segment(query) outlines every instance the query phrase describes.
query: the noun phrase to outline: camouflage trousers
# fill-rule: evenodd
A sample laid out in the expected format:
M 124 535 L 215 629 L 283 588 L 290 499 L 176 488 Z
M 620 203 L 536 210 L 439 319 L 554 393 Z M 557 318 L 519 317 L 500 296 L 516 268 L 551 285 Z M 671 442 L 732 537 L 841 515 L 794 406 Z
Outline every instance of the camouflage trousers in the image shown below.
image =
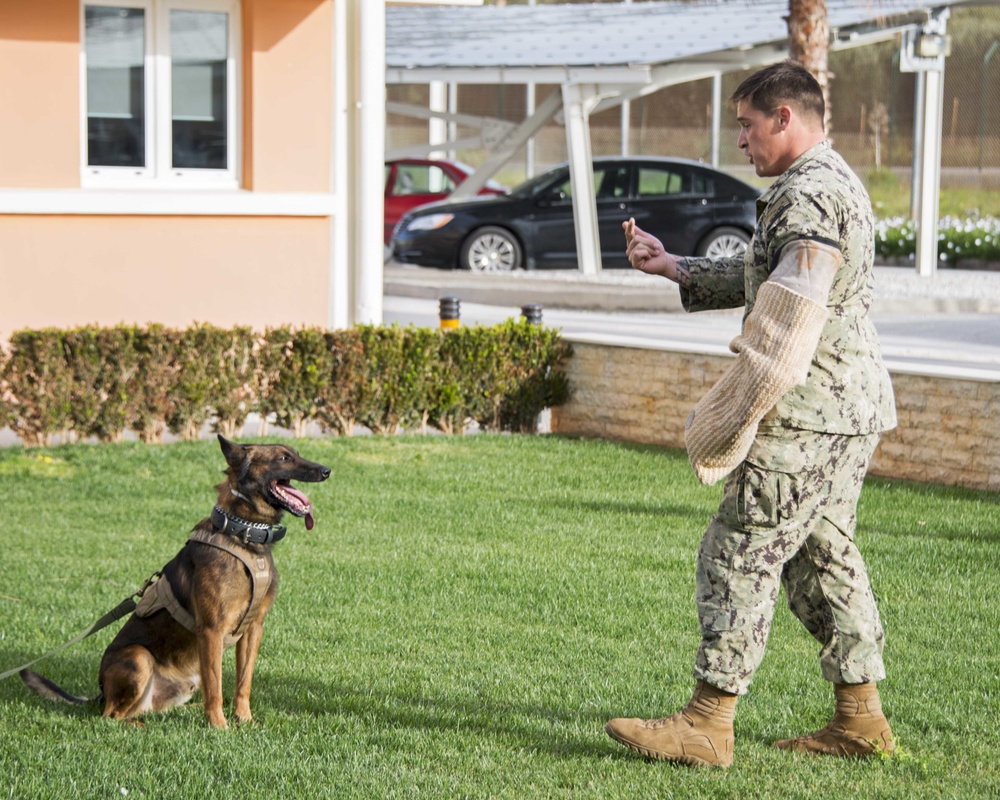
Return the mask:
M 705 533 L 699 551 L 696 580 L 696 596 L 702 639 L 696 658 L 694 676 L 728 692 L 744 694 L 763 657 L 780 586 L 784 586 L 791 611 L 821 645 L 819 657 L 824 678 L 835 683 L 878 681 L 885 677 L 882 656 L 884 634 L 863 560 L 854 542 L 857 503 L 867 468 L 879 438 L 877 434 L 856 436 L 797 431 L 760 431 L 745 462 L 727 477 L 720 507 Z

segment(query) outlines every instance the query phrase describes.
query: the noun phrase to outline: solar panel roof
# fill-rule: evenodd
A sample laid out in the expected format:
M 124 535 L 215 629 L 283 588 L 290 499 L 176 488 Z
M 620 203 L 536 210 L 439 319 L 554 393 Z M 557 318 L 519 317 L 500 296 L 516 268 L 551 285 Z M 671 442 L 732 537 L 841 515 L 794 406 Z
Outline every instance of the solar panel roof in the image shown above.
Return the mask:
M 741 51 L 767 44 L 787 45 L 787 0 L 697 0 L 693 2 L 660 2 L 458 7 L 387 7 L 386 12 L 386 57 L 388 82 L 418 82 L 427 73 L 486 71 L 494 75 L 502 69 L 514 80 L 520 70 L 524 80 L 539 80 L 539 71 L 549 70 L 618 68 L 617 79 L 628 69 L 642 73 L 645 68 L 674 61 L 706 59 L 723 55 L 736 62 Z M 954 5 L 956 0 L 828 0 L 828 21 L 839 42 L 927 19 L 928 11 Z

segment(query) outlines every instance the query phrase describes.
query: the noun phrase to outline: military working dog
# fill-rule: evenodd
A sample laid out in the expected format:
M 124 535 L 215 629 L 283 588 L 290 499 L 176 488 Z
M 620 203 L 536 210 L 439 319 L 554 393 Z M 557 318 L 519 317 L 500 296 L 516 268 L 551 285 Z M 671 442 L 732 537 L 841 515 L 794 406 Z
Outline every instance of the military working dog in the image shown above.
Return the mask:
M 249 702 L 253 672 L 262 636 L 262 624 L 275 599 L 278 577 L 271 552 L 273 544 L 284 536 L 286 528 L 279 524 L 285 510 L 304 519 L 307 530 L 313 527 L 312 506 L 307 496 L 289 481 L 320 482 L 329 478 L 330 468 L 303 458 L 292 448 L 284 445 L 240 445 L 218 436 L 227 467 L 212 514 L 197 524 L 181 551 L 146 584 L 136 608 L 103 654 L 99 675 L 100 696 L 95 701 L 104 703 L 103 716 L 127 720 L 150 711 L 162 712 L 186 703 L 201 688 L 206 718 L 213 727 L 227 728 L 222 699 L 222 659 L 225 648 L 236 645 L 236 684 L 232 712 L 239 723 L 252 719 Z M 31 689 L 50 699 L 89 703 L 87 698 L 74 697 L 38 674 L 24 669 L 20 675 Z

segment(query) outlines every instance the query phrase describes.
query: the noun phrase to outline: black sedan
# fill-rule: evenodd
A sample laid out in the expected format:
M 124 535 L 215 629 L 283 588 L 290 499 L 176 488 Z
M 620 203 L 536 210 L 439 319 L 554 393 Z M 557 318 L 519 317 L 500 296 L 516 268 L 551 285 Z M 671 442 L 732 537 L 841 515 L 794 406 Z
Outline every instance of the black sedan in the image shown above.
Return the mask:
M 576 268 L 577 260 L 571 184 L 568 163 L 560 164 L 525 182 L 501 196 L 442 201 L 414 208 L 400 219 L 391 242 L 392 257 L 398 262 L 433 267 L 466 269 L 487 272 L 519 269 Z M 755 225 L 755 202 L 760 190 L 697 161 L 655 157 L 612 157 L 594 159 L 594 182 L 603 267 L 628 267 L 621 223 L 633 216 L 640 227 L 658 237 L 669 251 L 681 255 L 730 255 L 744 251 Z

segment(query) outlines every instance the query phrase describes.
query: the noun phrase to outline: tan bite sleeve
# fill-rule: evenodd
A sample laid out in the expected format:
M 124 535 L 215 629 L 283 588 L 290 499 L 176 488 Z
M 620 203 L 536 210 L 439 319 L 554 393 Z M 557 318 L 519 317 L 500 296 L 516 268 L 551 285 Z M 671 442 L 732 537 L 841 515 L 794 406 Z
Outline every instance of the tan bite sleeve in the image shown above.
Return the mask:
M 723 478 L 744 460 L 753 442 L 759 422 L 783 395 L 794 386 L 804 383 L 828 313 L 826 307 L 775 282 L 767 281 L 760 287 L 753 310 L 747 318 L 743 332 L 732 341 L 730 348 L 738 356 L 725 374 L 694 407 L 686 423 L 686 444 L 690 461 L 700 482 L 710 485 Z

